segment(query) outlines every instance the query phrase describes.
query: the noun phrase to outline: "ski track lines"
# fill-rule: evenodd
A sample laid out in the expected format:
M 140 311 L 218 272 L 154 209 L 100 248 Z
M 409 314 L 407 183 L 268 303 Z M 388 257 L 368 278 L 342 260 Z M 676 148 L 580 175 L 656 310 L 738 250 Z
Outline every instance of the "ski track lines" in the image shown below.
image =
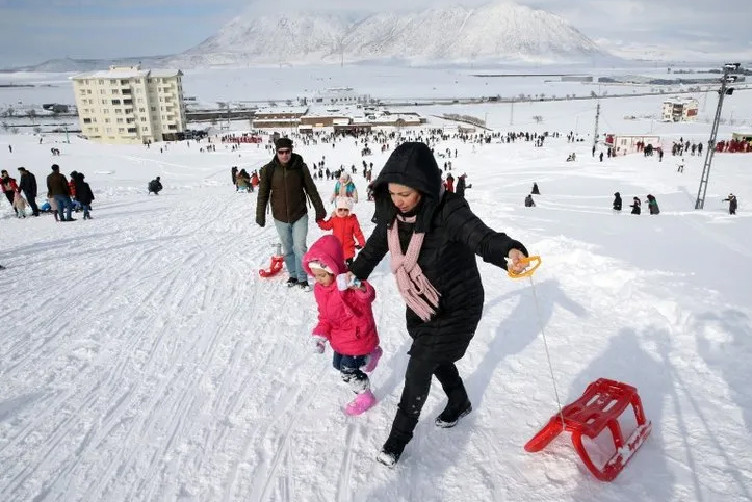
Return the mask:
M 164 257 L 164 246 L 136 245 L 119 251 L 113 264 L 112 253 L 100 252 L 110 245 L 105 239 L 88 243 L 85 272 L 72 281 L 65 296 L 44 287 L 49 278 L 31 276 L 28 287 L 38 292 L 45 316 L 34 318 L 26 329 L 35 335 L 9 342 L 1 371 L 6 382 L 27 380 L 42 396 L 15 419 L 25 423 L 0 443 L 0 464 L 7 466 L 0 475 L 0 491 L 4 500 L 40 500 L 55 492 L 65 499 L 128 500 L 177 497 L 178 492 L 164 493 L 164 478 L 175 479 L 176 470 L 165 460 L 180 454 L 189 431 L 202 411 L 210 417 L 218 412 L 201 408 L 210 400 L 202 400 L 205 373 L 216 372 L 221 397 L 236 396 L 253 387 L 247 374 L 242 388 L 233 388 L 234 373 L 243 362 L 240 354 L 249 349 L 241 327 L 263 307 L 244 312 L 244 303 L 253 299 L 254 287 L 229 264 L 239 261 L 238 233 L 209 235 L 215 245 L 205 246 L 207 222 L 181 218 L 184 211 L 174 211 L 175 228 L 159 229 L 145 222 L 142 229 L 119 229 L 124 233 L 132 230 L 135 244 L 154 234 L 178 236 L 182 240 Z M 144 270 L 138 281 L 127 284 L 117 272 L 120 268 Z M 230 208 L 218 208 L 207 200 L 206 207 L 195 208 L 198 214 L 231 214 Z M 241 400 L 216 400 L 225 416 Z M 98 312 L 86 303 L 90 297 L 107 298 Z M 220 285 L 232 283 L 235 294 L 226 299 L 219 292 Z M 230 355 L 228 365 L 216 355 L 224 349 Z M 212 430 L 211 420 L 204 420 L 204 429 Z M 98 326 L 110 326 L 110 332 L 99 332 Z M 278 311 L 269 308 L 268 322 Z M 45 368 L 45 374 L 35 374 L 37 368 Z M 208 433 L 204 443 L 214 442 Z

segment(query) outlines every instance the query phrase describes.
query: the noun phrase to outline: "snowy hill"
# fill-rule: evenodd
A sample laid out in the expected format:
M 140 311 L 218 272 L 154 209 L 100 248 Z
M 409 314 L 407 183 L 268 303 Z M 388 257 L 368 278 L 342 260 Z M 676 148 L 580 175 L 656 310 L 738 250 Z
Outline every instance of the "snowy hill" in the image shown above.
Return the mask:
M 342 407 L 351 397 L 331 365 L 331 352 L 312 354 L 309 336 L 317 318 L 313 294 L 285 288 L 286 273 L 267 280 L 259 277 L 278 239 L 274 225 L 255 225 L 256 194 L 234 192 L 229 167 L 256 169 L 271 158 L 262 145 L 242 144 L 237 152 L 217 142 L 216 152 L 202 154 L 196 141 L 141 145 L 103 145 L 52 135 L 1 134 L 0 160 L 14 178 L 21 164 L 36 174 L 41 204 L 50 163 L 84 173 L 96 195 L 92 220 L 57 224 L 50 214 L 17 220 L 4 197 L 0 197 L 0 288 L 4 292 L 0 344 L 0 494 L 1 502 L 53 501 L 210 501 L 675 502 L 752 501 L 752 388 L 749 384 L 752 337 L 751 173 L 748 154 L 716 154 L 704 211 L 693 210 L 703 158 L 688 156 L 684 173 L 676 172 L 677 157 L 655 158 L 637 154 L 601 161 L 590 153 L 591 143 L 549 137 L 541 148 L 531 141 L 472 143 L 454 137 L 436 144 L 436 152 L 452 151 L 453 174 L 468 173 L 467 203 L 490 227 L 519 239 L 544 262 L 532 280 L 512 280 L 500 269 L 477 259 L 485 288 L 484 315 L 466 355 L 459 364 L 474 411 L 453 429 L 438 429 L 432 421 L 446 403 L 438 382 L 431 389 L 412 442 L 393 471 L 374 460 L 387 435 L 402 391 L 410 341 L 405 329 L 405 308 L 386 259 L 368 277 L 378 294 L 373 308 L 385 356 L 370 377 L 378 404 L 357 419 L 343 415 Z M 540 453 L 526 453 L 522 447 L 557 410 L 543 339 L 545 332 L 560 399 L 571 403 L 595 378 L 613 378 L 637 386 L 653 432 L 614 483 L 599 483 L 584 467 L 565 432 Z M 577 131 L 576 116 L 592 118 L 595 104 L 584 100 L 521 104 L 515 110 L 515 131 Z M 612 129 L 640 131 L 653 127 L 650 119 L 626 121 L 624 115 L 656 107 L 655 97 L 638 96 L 605 101 L 600 119 Z M 361 145 L 349 138 L 339 143 L 295 144 L 309 165 L 325 156 L 328 166 L 359 164 Z M 610 202 L 618 189 L 626 200 L 651 193 L 657 197 L 661 215 L 614 213 Z M 681 138 L 705 142 L 710 123 L 656 123 L 665 145 Z M 506 134 L 509 108 L 491 104 L 442 109 L 484 117 Z M 367 237 L 373 231 L 371 202 L 362 201 L 354 208 Z M 585 444 L 599 461 L 610 456 L 607 440 Z M 723 199 L 731 189 L 741 200 L 737 216 L 729 216 Z M 158 197 L 146 195 L 146 182 L 159 174 L 165 187 Z M 727 106 L 749 116 L 752 102 L 734 95 Z M 395 144 L 369 157 L 376 176 Z M 521 204 L 535 181 L 542 190 L 533 209 Z M 333 191 L 333 181 L 315 181 L 324 197 Z M 310 220 L 308 245 L 324 233 Z M 432 121 L 453 135 L 457 126 Z M 366 192 L 363 176 L 354 176 L 359 191 Z M 222 90 L 226 80 L 224 73 L 213 84 Z M 62 156 L 50 157 L 52 145 L 60 147 Z M 719 139 L 734 129 L 722 124 Z M 437 106 L 424 114 L 441 115 Z M 574 151 L 578 161 L 564 161 Z
M 175 58 L 171 63 L 181 66 L 264 63 L 339 62 L 341 58 L 351 61 L 382 59 L 416 62 L 507 62 L 511 60 L 560 61 L 580 60 L 604 54 L 595 43 L 558 16 L 512 3 L 490 3 L 477 8 L 455 7 L 434 8 L 408 13 L 380 13 L 359 17 L 350 13 L 339 14 L 307 12 L 257 16 L 250 10 L 235 18 L 216 35 Z

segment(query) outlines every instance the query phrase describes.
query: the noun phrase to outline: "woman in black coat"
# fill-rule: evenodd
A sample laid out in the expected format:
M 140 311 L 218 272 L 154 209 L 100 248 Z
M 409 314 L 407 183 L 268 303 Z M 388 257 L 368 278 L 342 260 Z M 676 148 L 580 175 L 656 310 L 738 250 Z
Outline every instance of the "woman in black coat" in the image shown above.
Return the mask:
M 76 193 L 76 198 L 82 206 L 83 212 L 83 219 L 91 219 L 89 212 L 91 209 L 91 204 L 95 197 L 88 183 L 84 181 L 86 176 L 83 173 L 79 172 L 74 175 L 71 173 L 75 187 Z
M 527 267 L 519 260 L 528 254 L 523 245 L 504 234 L 493 231 L 472 213 L 464 198 L 443 190 L 440 170 L 428 146 L 422 143 L 409 142 L 398 146 L 387 161 L 373 187 L 376 227 L 351 267 L 351 273 L 364 281 L 389 252 L 398 287 L 407 304 L 406 316 L 407 330 L 413 340 L 405 380 L 405 385 L 389 436 L 377 459 L 389 467 L 394 465 L 410 440 L 429 391 L 432 377 L 436 376 L 448 398 L 448 403 L 435 422 L 438 427 L 451 427 L 471 411 L 471 405 L 455 363 L 463 357 L 482 315 L 484 292 L 475 256 L 506 270 L 508 257 L 510 269 L 518 273 Z
M 613 203 L 613 209 L 616 211 L 621 211 L 622 209 L 622 199 L 620 193 L 621 192 L 615 192 L 614 195 L 615 197 Z

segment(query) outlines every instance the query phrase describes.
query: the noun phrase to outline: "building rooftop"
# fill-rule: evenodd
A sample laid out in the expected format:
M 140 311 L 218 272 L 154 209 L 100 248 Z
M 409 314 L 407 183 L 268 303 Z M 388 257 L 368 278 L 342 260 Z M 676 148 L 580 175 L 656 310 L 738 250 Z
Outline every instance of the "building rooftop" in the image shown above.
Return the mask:
M 165 78 L 179 76 L 183 75 L 182 71 L 178 69 L 141 69 L 139 64 L 134 66 L 112 66 L 107 70 L 99 70 L 94 72 L 81 74 L 71 77 L 72 80 L 99 78 L 109 79 L 126 78 Z

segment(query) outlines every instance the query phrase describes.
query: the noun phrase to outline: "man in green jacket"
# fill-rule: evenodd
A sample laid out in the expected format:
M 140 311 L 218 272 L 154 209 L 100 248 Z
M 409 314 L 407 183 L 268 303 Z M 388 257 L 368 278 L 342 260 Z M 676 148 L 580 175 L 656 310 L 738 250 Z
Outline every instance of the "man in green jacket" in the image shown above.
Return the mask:
M 256 222 L 263 227 L 266 222 L 266 208 L 269 203 L 277 231 L 282 244 L 285 264 L 289 274 L 288 287 L 297 286 L 310 291 L 306 273 L 302 265 L 302 259 L 307 249 L 306 243 L 308 227 L 307 198 L 314 207 L 316 221 L 326 218 L 327 214 L 307 166 L 300 155 L 292 153 L 293 142 L 288 138 L 280 138 L 275 143 L 276 153 L 273 159 L 261 169 L 257 203 Z

